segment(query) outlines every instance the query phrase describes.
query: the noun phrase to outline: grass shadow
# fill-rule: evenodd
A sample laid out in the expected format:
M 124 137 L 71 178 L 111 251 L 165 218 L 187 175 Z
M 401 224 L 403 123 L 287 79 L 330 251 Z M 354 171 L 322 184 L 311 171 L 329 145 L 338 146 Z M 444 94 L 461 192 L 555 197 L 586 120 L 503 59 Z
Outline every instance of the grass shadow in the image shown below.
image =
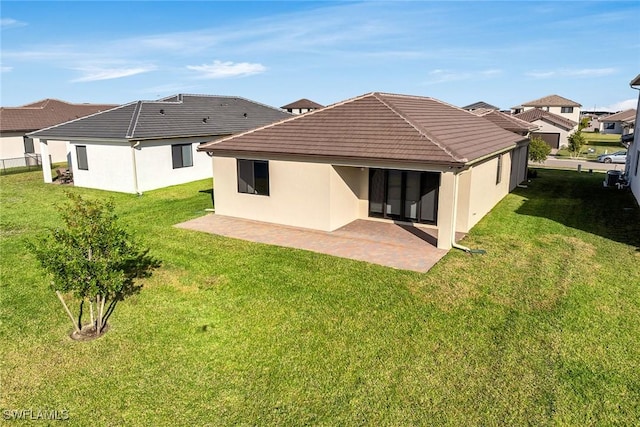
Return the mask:
M 592 174 L 548 169 L 544 170 L 538 169 L 538 177 L 531 180 L 527 188 L 517 188 L 513 193 L 524 197 L 524 203 L 515 211 L 519 214 L 546 218 L 566 226 L 584 231 L 622 243 L 640 247 L 640 208 L 629 189 L 604 188 L 603 184 L 606 174 Z

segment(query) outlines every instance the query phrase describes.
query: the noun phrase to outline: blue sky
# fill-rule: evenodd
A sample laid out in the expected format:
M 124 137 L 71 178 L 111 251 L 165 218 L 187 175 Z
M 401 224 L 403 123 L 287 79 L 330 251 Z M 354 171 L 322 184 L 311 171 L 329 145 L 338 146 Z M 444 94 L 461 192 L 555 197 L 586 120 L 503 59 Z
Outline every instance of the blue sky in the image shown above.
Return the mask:
M 141 99 L 153 99 L 177 93 L 237 95 L 278 107 L 301 98 L 308 98 L 325 105 L 373 91 L 429 96 L 460 106 L 481 100 L 504 108 L 554 93 L 582 103 L 585 109 L 601 108 L 618 109 L 634 107 L 638 94 L 628 84 L 640 71 L 640 2 L 527 2 L 401 1 L 363 2 L 223 2 L 113 1 L 109 2 L 1 1 L 1 106 L 17 106 L 45 98 L 58 98 L 73 102 L 123 103 Z

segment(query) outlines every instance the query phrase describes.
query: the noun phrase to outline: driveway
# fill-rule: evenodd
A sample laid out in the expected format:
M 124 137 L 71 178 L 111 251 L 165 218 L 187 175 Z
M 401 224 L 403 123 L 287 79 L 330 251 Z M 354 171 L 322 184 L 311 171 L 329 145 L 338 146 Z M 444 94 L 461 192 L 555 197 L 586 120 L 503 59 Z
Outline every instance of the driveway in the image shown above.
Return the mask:
M 436 247 L 437 231 L 408 225 L 366 220 L 357 220 L 333 232 L 325 232 L 234 218 L 214 214 L 210 214 L 176 225 L 176 227 L 256 242 L 300 249 L 387 266 L 399 269 L 426 272 L 448 252 Z

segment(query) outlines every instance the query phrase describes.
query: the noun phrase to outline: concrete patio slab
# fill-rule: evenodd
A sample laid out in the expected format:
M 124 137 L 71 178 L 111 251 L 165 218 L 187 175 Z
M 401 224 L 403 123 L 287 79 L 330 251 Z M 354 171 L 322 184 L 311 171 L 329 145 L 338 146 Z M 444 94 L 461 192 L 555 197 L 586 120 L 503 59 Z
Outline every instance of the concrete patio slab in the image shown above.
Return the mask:
M 210 214 L 176 225 L 176 227 L 204 232 L 250 241 L 307 250 L 335 256 L 363 261 L 395 268 L 420 272 L 426 272 L 448 252 L 435 247 L 437 231 L 408 225 L 366 220 L 357 220 L 333 232 L 325 232 L 261 222 L 229 217 L 214 214 Z

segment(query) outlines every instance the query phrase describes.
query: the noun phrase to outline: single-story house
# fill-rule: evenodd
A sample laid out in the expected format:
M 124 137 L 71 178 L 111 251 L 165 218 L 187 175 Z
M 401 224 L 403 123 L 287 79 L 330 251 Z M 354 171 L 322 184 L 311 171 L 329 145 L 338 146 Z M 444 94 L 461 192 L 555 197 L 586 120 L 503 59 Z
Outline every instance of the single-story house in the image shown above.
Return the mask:
M 631 190 L 640 205 L 640 132 L 634 132 L 633 140 L 628 148 L 627 161 L 625 169 L 625 174 L 626 178 L 629 183 Z M 630 82 L 630 86 L 634 89 L 640 90 L 640 74 Z M 640 121 L 640 93 L 639 91 L 638 100 L 638 105 L 636 111 L 635 123 L 636 122 Z
M 486 119 L 433 98 L 381 93 L 370 93 L 274 124 L 220 140 L 203 144 L 197 149 L 213 154 L 215 214 L 318 230 L 333 231 L 357 219 L 367 219 L 408 223 L 433 229 L 437 235 L 437 247 L 447 249 L 453 246 L 456 232 L 466 233 L 507 194 L 526 178 L 528 139 L 503 129 Z
M 601 125 L 600 126 L 600 132 L 604 134 L 613 134 L 626 135 L 634 132 L 634 128 L 637 110 L 635 109 L 629 109 L 624 111 L 623 111 L 600 118 Z
M 46 99 L 17 107 L 0 107 L 0 159 L 24 159 L 40 153 L 40 148 L 27 134 L 34 131 L 110 109 L 117 105 L 103 104 L 76 104 L 54 99 Z M 67 156 L 69 151 L 68 142 L 51 140 L 49 154 L 53 163 L 68 162 Z
M 31 133 L 27 136 L 38 138 L 42 153 L 47 153 L 50 139 L 69 141 L 71 146 L 71 172 L 76 186 L 129 193 L 136 193 L 211 177 L 211 162 L 205 153 L 195 152 L 196 146 L 203 142 L 241 132 L 291 117 L 282 110 L 239 97 L 180 94 L 155 101 L 137 101 L 103 112 Z M 43 166 L 45 182 L 52 182 L 50 168 Z
M 513 107 L 511 109 L 512 114 L 518 114 L 533 109 L 539 109 L 562 117 L 576 123 L 580 122 L 580 114 L 582 105 L 577 102 L 555 94 L 554 94 L 523 103 L 521 105 Z
M 538 136 L 550 145 L 552 149 L 557 150 L 563 145 L 568 145 L 568 137 L 577 127 L 578 123 L 558 115 L 538 108 L 534 108 L 512 116 L 538 126 L 538 130 L 534 131 L 531 136 Z
M 303 98 L 281 107 L 281 109 L 285 110 L 293 114 L 303 114 L 323 107 L 324 106 L 308 99 Z

